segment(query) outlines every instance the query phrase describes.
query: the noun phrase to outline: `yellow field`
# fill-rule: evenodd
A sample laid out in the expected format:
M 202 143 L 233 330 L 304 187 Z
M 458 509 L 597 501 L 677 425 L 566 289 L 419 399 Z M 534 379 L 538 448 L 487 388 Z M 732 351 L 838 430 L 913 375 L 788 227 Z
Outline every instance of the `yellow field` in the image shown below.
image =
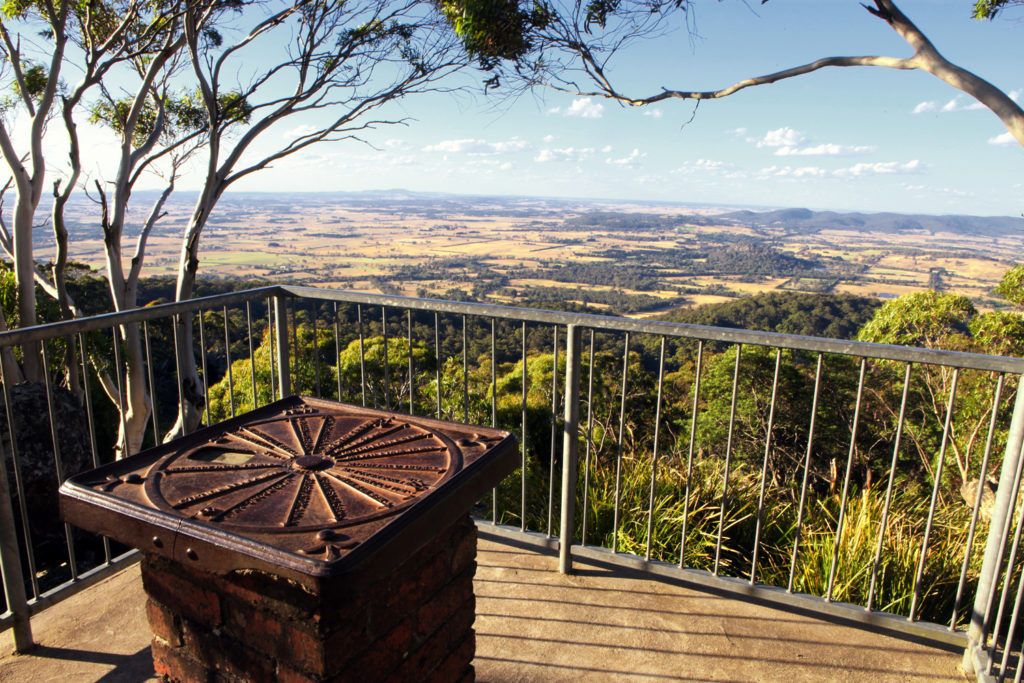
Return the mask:
M 339 205 L 290 203 L 279 199 L 274 206 L 229 204 L 219 207 L 201 241 L 200 274 L 283 281 L 345 289 L 372 289 L 382 285 L 406 295 L 440 296 L 452 288 L 471 291 L 477 283 L 500 277 L 503 284 L 487 287 L 486 301 L 513 303 L 532 287 L 563 288 L 569 298 L 577 291 L 619 296 L 641 295 L 675 300 L 684 295 L 688 306 L 728 300 L 713 289 L 724 286 L 734 296 L 781 289 L 812 288 L 838 281 L 832 291 L 888 298 L 927 288 L 932 270 L 941 268 L 941 283 L 949 290 L 965 294 L 982 307 L 993 305 L 991 291 L 1014 258 L 1024 254 L 1024 234 L 985 238 L 942 233 L 875 234 L 848 230 L 825 230 L 812 234 L 786 234 L 782 229 L 672 224 L 672 228 L 646 227 L 625 231 L 602 225 L 591 229 L 563 226 L 563 221 L 596 211 L 665 216 L 689 214 L 714 215 L 717 209 L 618 202 L 548 202 L 544 200 L 470 200 L 395 206 Z M 766 240 L 781 252 L 820 262 L 828 271 L 798 282 L 787 276 L 765 279 L 688 274 L 699 270 L 706 248 L 729 249 L 738 236 Z M 528 275 L 525 271 L 548 269 L 567 264 L 601 266 L 629 265 L 635 272 L 658 277 L 657 287 L 643 291 L 608 285 L 566 283 Z M 170 207 L 160 229 L 149 238 L 144 275 L 171 275 L 176 271 L 182 233 L 190 207 L 181 204 Z M 88 237 L 72 243 L 72 258 L 102 269 L 104 265 L 103 240 Z M 403 281 L 398 274 L 400 268 L 415 269 L 416 275 Z M 126 262 L 135 247 L 126 239 Z M 40 259 L 51 257 L 42 249 Z

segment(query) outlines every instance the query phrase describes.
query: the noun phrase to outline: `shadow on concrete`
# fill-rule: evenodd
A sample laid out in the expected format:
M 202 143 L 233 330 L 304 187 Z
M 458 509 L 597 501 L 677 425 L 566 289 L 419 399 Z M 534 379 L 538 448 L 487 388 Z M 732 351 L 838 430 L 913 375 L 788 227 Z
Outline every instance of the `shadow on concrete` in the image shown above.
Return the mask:
M 132 654 L 119 654 L 99 651 L 39 645 L 21 657 L 84 663 L 114 667 L 97 679 L 97 683 L 134 683 L 151 680 L 154 675 L 151 649 L 146 647 Z

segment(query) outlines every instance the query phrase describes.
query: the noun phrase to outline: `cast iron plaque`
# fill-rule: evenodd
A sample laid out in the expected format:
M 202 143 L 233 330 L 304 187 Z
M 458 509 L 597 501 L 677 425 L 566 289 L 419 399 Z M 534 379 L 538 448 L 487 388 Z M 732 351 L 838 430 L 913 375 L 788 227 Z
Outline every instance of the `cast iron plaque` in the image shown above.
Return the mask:
M 325 576 L 344 573 L 391 544 L 399 554 L 455 518 L 517 466 L 515 439 L 509 432 L 373 410 L 305 397 L 290 397 L 160 446 L 69 479 L 61 488 L 62 514 L 67 521 L 138 547 L 213 571 L 267 569 L 291 575 Z

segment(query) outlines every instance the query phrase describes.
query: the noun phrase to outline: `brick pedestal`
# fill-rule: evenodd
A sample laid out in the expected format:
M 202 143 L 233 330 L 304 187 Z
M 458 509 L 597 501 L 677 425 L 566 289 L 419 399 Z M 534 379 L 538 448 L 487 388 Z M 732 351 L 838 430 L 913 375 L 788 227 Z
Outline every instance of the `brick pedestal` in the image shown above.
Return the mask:
M 160 556 L 147 555 L 142 564 L 143 583 L 148 596 L 147 611 L 154 637 L 152 647 L 156 672 L 166 681 L 245 682 L 424 681 L 473 681 L 475 603 L 472 583 L 475 570 L 476 528 L 467 514 L 391 569 L 323 580 L 315 590 L 264 572 L 236 572 L 220 577 Z

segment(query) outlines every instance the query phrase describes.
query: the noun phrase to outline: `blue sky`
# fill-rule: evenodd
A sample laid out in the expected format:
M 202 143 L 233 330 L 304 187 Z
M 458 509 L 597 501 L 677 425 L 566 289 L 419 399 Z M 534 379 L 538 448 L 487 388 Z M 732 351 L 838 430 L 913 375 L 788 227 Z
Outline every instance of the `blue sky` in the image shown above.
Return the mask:
M 375 148 L 351 142 L 322 145 L 234 186 L 246 190 L 348 191 L 391 188 L 444 192 L 658 200 L 718 205 L 801 206 L 818 209 L 1016 215 L 1024 211 L 1024 149 L 1009 139 L 996 116 L 928 74 L 872 68 L 831 69 L 702 104 L 692 122 L 693 102 L 671 101 L 647 108 L 627 108 L 606 100 L 542 91 L 510 102 L 478 95 L 425 95 L 407 99 L 391 113 L 412 118 L 409 126 L 387 126 L 366 136 Z M 889 27 L 852 0 L 772 0 L 768 2 L 699 2 L 694 16 L 697 38 L 682 30 L 636 46 L 619 61 L 611 75 L 624 92 L 640 95 L 655 93 L 661 86 L 683 89 L 719 88 L 738 80 L 832 55 L 882 54 L 907 57 L 911 50 Z M 904 0 L 897 3 L 948 58 L 1011 93 L 1024 92 L 1024 11 L 1012 11 L 996 22 L 975 22 L 969 16 L 971 0 Z

